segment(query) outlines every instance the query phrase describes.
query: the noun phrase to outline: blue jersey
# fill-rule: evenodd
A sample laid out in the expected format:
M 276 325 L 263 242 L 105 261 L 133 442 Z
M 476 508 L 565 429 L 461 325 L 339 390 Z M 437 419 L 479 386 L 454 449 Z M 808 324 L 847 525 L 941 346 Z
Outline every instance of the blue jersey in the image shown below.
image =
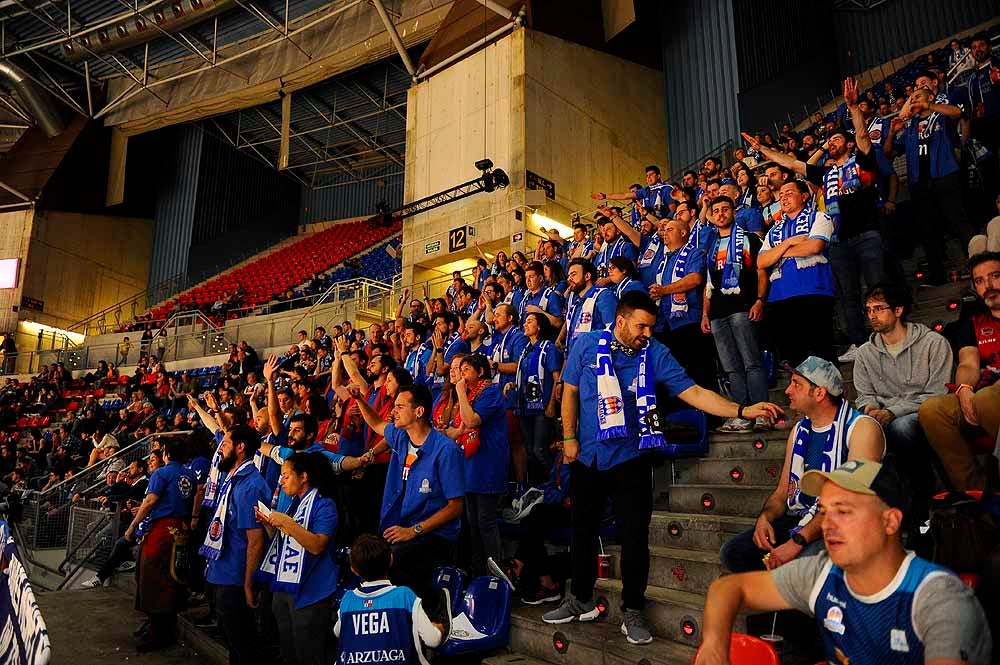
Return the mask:
M 425 663 L 416 626 L 419 620 L 418 615 L 423 613 L 419 600 L 414 592 L 407 587 L 395 587 L 385 580 L 361 584 L 359 588 L 347 592 L 341 602 L 335 632 L 339 638 L 337 664 L 350 665 L 364 663 Z
M 150 522 L 165 517 L 179 517 L 188 519 L 191 517 L 196 483 L 195 474 L 189 469 L 177 462 L 173 461 L 154 471 L 150 478 L 146 494 L 154 494 L 159 498 L 149 514 Z

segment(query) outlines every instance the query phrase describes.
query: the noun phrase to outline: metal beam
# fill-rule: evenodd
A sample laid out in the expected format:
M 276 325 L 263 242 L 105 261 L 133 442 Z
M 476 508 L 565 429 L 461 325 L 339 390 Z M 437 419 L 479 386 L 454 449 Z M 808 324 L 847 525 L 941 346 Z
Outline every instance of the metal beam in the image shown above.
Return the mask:
M 379 14 L 394 45 L 411 77 L 416 77 L 416 70 L 400 37 L 397 30 L 383 4 L 382 0 L 371 0 Z
M 345 124 L 346 129 L 360 140 L 364 144 L 371 148 L 381 151 L 388 158 L 401 166 L 403 165 L 402 159 L 394 152 L 383 148 L 377 138 L 365 129 L 354 124 L 352 119 L 340 116 L 322 100 L 314 100 L 311 95 L 307 94 L 303 96 L 308 104 L 310 105 L 316 114 L 330 124 L 342 120 Z M 325 106 L 330 114 L 330 117 L 323 113 L 317 105 Z
M 468 46 L 426 70 L 417 73 L 416 79 L 424 79 L 428 77 L 481 48 L 498 38 L 515 27 L 516 22 L 511 22 L 503 25 L 492 33 Z
M 253 16 L 259 19 L 263 22 L 271 29 L 277 32 L 311 61 L 312 56 L 301 47 L 298 43 L 291 39 L 290 34 L 278 21 L 267 12 L 251 2 L 244 2 L 240 0 L 235 0 L 237 4 Z
M 290 136 L 294 138 L 305 136 L 333 129 L 348 124 L 342 120 L 329 125 L 293 132 Z M 352 117 L 350 121 L 354 122 L 383 113 L 389 110 L 405 107 L 407 103 L 403 102 L 398 104 L 358 116 Z M 240 147 L 258 146 L 276 142 L 280 139 L 275 138 L 271 139 L 262 139 L 251 142 L 244 143 Z

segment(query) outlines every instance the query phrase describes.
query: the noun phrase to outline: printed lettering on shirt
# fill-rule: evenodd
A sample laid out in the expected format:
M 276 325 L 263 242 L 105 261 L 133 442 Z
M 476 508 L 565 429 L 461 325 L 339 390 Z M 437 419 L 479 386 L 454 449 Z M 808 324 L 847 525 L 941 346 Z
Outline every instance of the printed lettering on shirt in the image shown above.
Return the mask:
M 346 665 L 350 665 L 366 663 L 401 662 L 405 661 L 405 654 L 403 650 L 399 649 L 394 649 L 390 650 L 378 650 L 346 652 L 341 654 L 341 658 L 340 662 Z
M 367 612 L 365 613 L 352 613 L 352 620 L 355 634 L 360 635 L 367 635 L 384 634 L 389 632 L 389 624 L 386 612 Z

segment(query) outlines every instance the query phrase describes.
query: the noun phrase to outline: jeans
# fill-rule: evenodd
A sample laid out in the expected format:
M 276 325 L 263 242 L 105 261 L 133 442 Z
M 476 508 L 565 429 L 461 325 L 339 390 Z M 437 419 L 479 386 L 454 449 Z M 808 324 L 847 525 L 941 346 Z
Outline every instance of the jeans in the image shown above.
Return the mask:
M 465 499 L 466 514 L 470 529 L 471 549 L 471 568 L 474 575 L 487 575 L 486 559 L 490 557 L 499 562 L 502 551 L 502 547 L 497 518 L 497 510 L 502 494 L 484 494 L 467 492 Z
M 546 539 L 553 530 L 570 526 L 570 510 L 561 503 L 541 503 L 535 506 L 521 522 L 519 526 L 519 539 L 515 557 L 522 562 L 521 585 L 531 592 L 539 586 L 539 577 L 546 575 L 552 575 L 556 573 L 552 568 L 545 545 Z
M 231 585 L 214 585 L 216 612 L 218 624 L 228 644 L 230 665 L 254 665 L 260 661 L 260 652 L 256 621 L 254 610 L 247 605 L 243 586 Z
M 767 376 L 762 364 L 762 358 L 758 342 L 756 324 L 750 321 L 747 312 L 740 312 L 728 316 L 711 320 L 711 328 L 722 367 L 728 378 L 731 398 L 741 404 L 750 404 L 768 400 L 768 385 Z
M 740 573 L 763 570 L 765 569 L 762 559 L 766 552 L 757 547 L 753 540 L 754 527 L 735 536 L 723 544 L 720 553 L 720 560 L 724 569 L 733 573 Z M 790 531 L 797 526 L 800 518 L 786 514 L 774 520 L 771 524 L 775 534 L 776 546 L 782 544 L 790 539 Z M 810 543 L 800 552 L 799 557 L 812 555 L 821 550 L 824 544 L 821 538 Z
M 907 513 L 909 524 L 920 523 L 926 520 L 930 499 L 936 487 L 935 468 L 937 461 L 921 427 L 917 412 L 893 419 L 884 429 L 887 446 L 887 455 L 894 458 L 901 475 L 909 482 L 911 490 L 911 505 Z
M 110 578 L 120 564 L 133 560 L 133 552 L 134 544 L 122 538 L 116 540 L 108 558 L 97 571 L 97 576 L 102 582 Z
M 552 442 L 552 435 L 554 427 L 554 418 L 550 418 L 541 413 L 531 415 L 519 415 L 520 426 L 530 460 L 534 460 L 540 468 L 542 474 L 547 474 L 554 461 L 552 454 L 549 449 Z
M 330 631 L 332 604 L 330 597 L 303 608 L 295 608 L 295 595 L 285 592 L 273 592 L 271 608 L 278 627 L 280 638 L 282 665 L 327 665 L 331 660 L 328 655 L 328 638 Z
M 653 505 L 651 460 L 649 455 L 643 455 L 605 470 L 600 470 L 575 461 L 571 466 L 571 526 L 572 593 L 580 602 L 590 602 L 597 576 L 598 537 L 607 497 L 611 496 L 621 553 L 622 603 L 625 608 L 640 610 L 644 608 L 650 561 L 648 535 Z
M 962 242 L 963 247 L 967 247 L 975 232 L 968 220 L 959 172 L 945 176 L 910 185 L 910 190 L 914 208 L 918 218 L 922 242 L 928 264 L 928 283 L 937 284 L 944 283 L 946 279 L 944 264 L 945 256 L 945 230 L 958 237 Z
M 868 335 L 862 310 L 861 278 L 868 288 L 885 281 L 884 255 L 882 239 L 878 231 L 869 230 L 845 241 L 832 242 L 829 247 L 829 258 L 838 292 L 837 305 L 842 308 L 848 337 L 853 344 L 860 345 L 867 341 Z
M 765 318 L 770 334 L 771 342 L 777 347 L 776 360 L 786 361 L 793 366 L 797 366 L 811 354 L 835 363 L 837 359 L 833 351 L 833 337 L 832 333 L 834 298 L 821 295 L 804 295 L 767 303 L 765 310 Z
M 395 586 L 409 586 L 421 599 L 424 607 L 429 613 L 435 609 L 438 603 L 437 595 L 432 585 L 432 575 L 435 568 L 455 564 L 456 547 L 455 543 L 433 534 L 424 534 L 411 540 L 392 545 L 393 560 L 389 579 Z

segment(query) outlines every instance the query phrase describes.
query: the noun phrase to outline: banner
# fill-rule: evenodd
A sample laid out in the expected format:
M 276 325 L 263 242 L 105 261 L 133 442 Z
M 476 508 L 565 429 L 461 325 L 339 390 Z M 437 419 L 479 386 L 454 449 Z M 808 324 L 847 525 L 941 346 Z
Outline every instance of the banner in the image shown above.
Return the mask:
M 17 555 L 14 541 L 6 522 L 0 519 L 0 542 L 2 549 L 0 560 L 0 663 L 7 665 L 46 665 L 50 662 L 51 649 L 47 630 L 28 580 L 26 572 Z

